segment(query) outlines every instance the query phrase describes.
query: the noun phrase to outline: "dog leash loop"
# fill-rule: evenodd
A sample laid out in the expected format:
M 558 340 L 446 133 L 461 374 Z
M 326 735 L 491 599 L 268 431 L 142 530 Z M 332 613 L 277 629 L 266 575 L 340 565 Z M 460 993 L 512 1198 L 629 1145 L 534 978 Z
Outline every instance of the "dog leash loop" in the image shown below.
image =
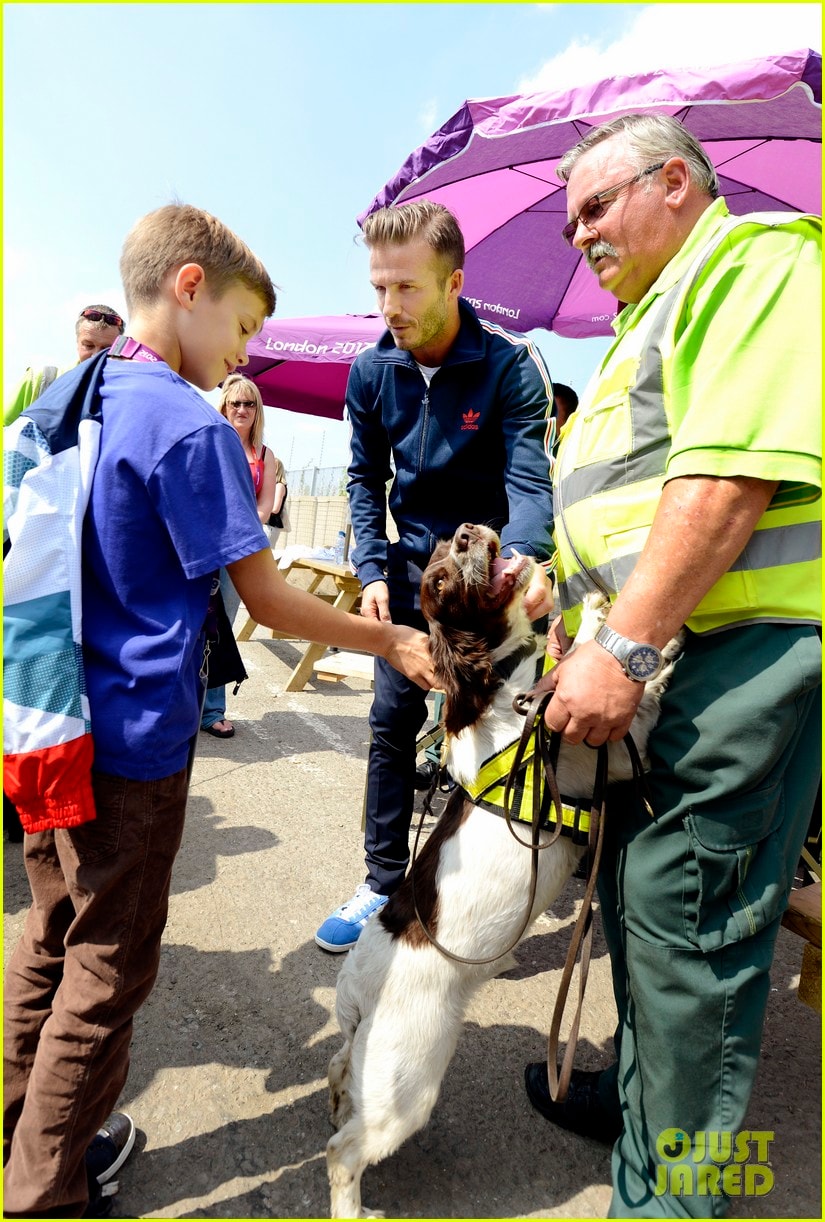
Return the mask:
M 582 904 L 572 935 L 553 1012 L 547 1047 L 548 1088 L 551 1098 L 558 1103 L 566 1099 L 572 1072 L 592 949 L 593 931 L 592 922 L 593 910 L 592 905 L 603 849 L 606 814 L 606 796 L 608 776 L 608 753 L 606 743 L 597 747 L 597 766 L 588 835 L 588 867 Z M 640 757 L 632 735 L 628 732 L 622 740 L 630 758 L 633 781 L 649 815 L 655 817 L 648 783 Z M 578 997 L 560 1071 L 558 1067 L 558 1051 L 560 1028 L 577 959 L 581 950 Z

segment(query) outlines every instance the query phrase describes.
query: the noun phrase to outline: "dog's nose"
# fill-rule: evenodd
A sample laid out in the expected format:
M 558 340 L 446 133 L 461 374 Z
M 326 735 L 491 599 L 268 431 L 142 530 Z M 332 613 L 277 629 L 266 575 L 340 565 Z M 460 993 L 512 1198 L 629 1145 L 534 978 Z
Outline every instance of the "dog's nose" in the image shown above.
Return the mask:
M 465 523 L 457 529 L 455 536 L 456 545 L 459 550 L 466 550 L 469 546 L 475 536 L 475 526 L 470 523 Z

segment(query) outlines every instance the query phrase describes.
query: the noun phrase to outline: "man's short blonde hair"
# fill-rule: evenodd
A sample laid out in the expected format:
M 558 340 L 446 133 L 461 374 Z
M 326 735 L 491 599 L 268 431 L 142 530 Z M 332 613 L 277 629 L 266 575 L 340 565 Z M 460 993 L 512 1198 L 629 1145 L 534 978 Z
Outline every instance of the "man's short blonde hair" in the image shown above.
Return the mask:
M 463 269 L 465 258 L 465 247 L 462 232 L 454 215 L 442 205 L 428 200 L 422 200 L 414 203 L 387 206 L 372 213 L 365 218 L 362 227 L 364 241 L 368 248 L 379 245 L 405 244 L 420 238 L 425 240 L 442 262 L 446 279 L 457 269 Z
M 191 205 L 168 204 L 146 215 L 137 222 L 125 240 L 120 261 L 120 270 L 129 314 L 155 304 L 169 273 L 188 263 L 200 264 L 206 274 L 206 282 L 211 296 L 217 300 L 234 285 L 241 284 L 258 294 L 263 299 L 267 318 L 274 312 L 276 302 L 275 289 L 263 264 L 229 228 L 212 215 Z
M 241 373 L 233 373 L 226 378 L 221 388 L 221 397 L 217 408 L 226 419 L 228 402 L 240 399 L 254 400 L 256 407 L 256 415 L 250 433 L 250 444 L 257 455 L 263 441 L 264 425 L 264 420 L 262 398 L 257 385 Z

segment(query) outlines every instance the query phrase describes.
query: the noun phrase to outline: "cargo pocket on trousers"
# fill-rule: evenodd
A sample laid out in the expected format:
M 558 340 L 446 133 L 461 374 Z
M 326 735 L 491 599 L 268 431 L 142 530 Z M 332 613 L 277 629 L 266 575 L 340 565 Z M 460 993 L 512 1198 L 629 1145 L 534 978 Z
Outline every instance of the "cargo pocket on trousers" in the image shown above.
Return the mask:
M 785 904 L 785 885 L 783 859 L 777 832 L 785 816 L 781 782 L 761 790 L 703 805 L 700 813 L 691 811 L 684 820 L 688 841 L 683 887 L 686 938 L 704 952 L 710 952 L 758 933 L 781 913 Z
M 123 777 L 94 771 L 93 778 L 96 812 L 96 818 L 69 831 L 69 837 L 81 864 L 91 865 L 104 860 L 116 853 L 119 849 L 126 804 L 129 781 Z

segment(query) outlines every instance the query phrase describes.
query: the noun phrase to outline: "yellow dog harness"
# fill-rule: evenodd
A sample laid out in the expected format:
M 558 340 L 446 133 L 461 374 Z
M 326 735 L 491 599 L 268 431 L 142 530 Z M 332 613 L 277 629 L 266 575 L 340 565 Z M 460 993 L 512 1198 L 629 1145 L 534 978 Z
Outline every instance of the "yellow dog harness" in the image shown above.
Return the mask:
M 499 816 L 506 817 L 504 800 L 507 781 L 521 741 L 517 739 L 484 761 L 474 781 L 460 788 L 474 804 Z M 510 817 L 518 822 L 533 824 L 533 787 L 536 729 L 534 728 L 516 776 L 510 785 Z M 584 809 L 577 800 L 561 795 L 562 834 L 572 838 L 576 845 L 587 846 L 591 823 L 590 800 Z M 540 768 L 540 827 L 555 832 L 557 823 L 557 810 L 547 786 L 544 770 Z M 556 663 L 546 654 L 538 661 L 536 681 Z

